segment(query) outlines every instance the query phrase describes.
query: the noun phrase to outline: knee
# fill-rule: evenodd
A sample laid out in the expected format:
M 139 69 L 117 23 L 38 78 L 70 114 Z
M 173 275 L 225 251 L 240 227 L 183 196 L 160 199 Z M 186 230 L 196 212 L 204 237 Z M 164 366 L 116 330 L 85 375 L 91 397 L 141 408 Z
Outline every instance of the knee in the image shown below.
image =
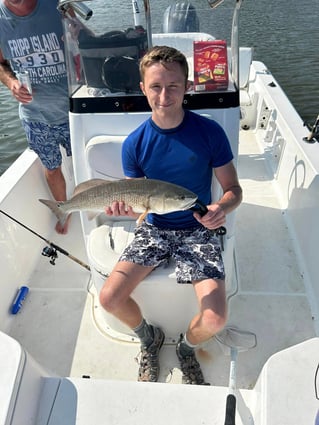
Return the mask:
M 214 310 L 208 309 L 203 312 L 202 318 L 203 324 L 209 334 L 212 336 L 216 334 L 222 330 L 225 327 L 227 319 L 227 315 L 226 311 L 216 312 Z
M 116 303 L 114 297 L 109 289 L 105 283 L 100 292 L 99 296 L 99 300 L 101 305 L 107 312 L 112 313 L 116 310 Z
M 111 275 L 105 282 L 100 292 L 99 296 L 99 300 L 102 307 L 108 312 L 114 315 L 125 306 L 130 295 L 124 290 L 122 286 L 117 284 L 119 282 L 114 282 L 114 278 L 113 280 Z

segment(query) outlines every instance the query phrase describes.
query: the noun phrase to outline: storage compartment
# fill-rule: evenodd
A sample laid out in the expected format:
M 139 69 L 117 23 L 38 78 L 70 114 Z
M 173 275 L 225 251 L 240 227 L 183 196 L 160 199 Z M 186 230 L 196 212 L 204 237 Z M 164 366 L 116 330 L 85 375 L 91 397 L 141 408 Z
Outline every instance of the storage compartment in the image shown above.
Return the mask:
M 86 31 L 81 30 L 78 38 L 79 48 L 83 64 L 86 83 L 88 86 L 96 88 L 107 88 L 112 92 L 123 91 L 127 93 L 140 91 L 139 86 L 139 66 L 138 61 L 143 56 L 147 49 L 147 36 L 146 31 L 142 28 L 134 29 L 130 28 L 125 31 L 111 31 L 99 36 L 95 36 L 89 35 Z

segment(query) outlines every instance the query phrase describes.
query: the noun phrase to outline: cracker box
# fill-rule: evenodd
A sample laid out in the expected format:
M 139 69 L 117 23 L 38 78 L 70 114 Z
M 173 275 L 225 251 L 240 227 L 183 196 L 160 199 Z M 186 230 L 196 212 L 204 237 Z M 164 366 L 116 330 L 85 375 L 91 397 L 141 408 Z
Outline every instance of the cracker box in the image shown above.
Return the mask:
M 213 40 L 211 41 L 194 41 L 194 87 L 195 91 L 209 91 L 225 89 L 228 87 L 228 73 L 227 50 L 227 44 L 225 40 Z

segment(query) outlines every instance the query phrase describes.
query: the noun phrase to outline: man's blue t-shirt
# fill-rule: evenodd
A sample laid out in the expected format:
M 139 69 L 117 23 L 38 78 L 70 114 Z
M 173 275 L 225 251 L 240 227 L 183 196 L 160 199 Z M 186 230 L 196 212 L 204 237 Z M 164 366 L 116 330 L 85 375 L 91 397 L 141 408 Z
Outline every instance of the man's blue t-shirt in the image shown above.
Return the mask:
M 67 85 L 67 75 L 64 54 L 63 34 L 61 16 L 57 9 L 57 1 L 51 0 L 37 0 L 37 6 L 29 16 L 17 16 L 11 12 L 0 1 L 0 48 L 4 58 L 9 61 L 13 71 L 18 72 L 21 68 L 29 71 L 33 93 L 33 101 L 27 104 L 19 104 L 19 115 L 21 119 L 37 122 L 43 122 L 49 124 L 60 124 L 68 121 L 68 115 L 69 105 Z
M 211 202 L 211 191 L 212 169 L 225 165 L 232 160 L 233 156 L 228 138 L 220 125 L 214 121 L 186 109 L 183 121 L 178 127 L 166 130 L 158 127 L 151 118 L 147 120 L 126 138 L 123 144 L 122 159 L 124 175 L 131 178 L 137 178 L 144 177 L 152 179 L 157 179 L 180 185 L 194 192 L 206 206 Z M 194 219 L 192 211 L 181 211 L 162 215 L 148 214 L 147 221 L 161 228 L 181 229 L 199 226 L 198 222 Z

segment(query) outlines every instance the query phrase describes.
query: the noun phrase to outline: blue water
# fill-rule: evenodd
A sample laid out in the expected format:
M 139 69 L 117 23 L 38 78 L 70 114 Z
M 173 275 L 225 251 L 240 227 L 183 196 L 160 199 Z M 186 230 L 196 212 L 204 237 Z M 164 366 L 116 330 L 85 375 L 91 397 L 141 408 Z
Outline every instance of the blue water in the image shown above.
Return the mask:
M 265 63 L 286 93 L 304 121 L 312 125 L 319 112 L 319 86 L 318 82 L 319 66 L 318 0 L 291 0 L 287 2 L 280 0 L 244 0 L 240 12 L 240 45 L 250 46 L 254 47 L 254 58 Z M 4 86 L 0 85 L 0 173 L 1 175 L 27 146 L 24 134 L 18 116 L 18 105 L 9 92 Z M 94 29 L 105 28 L 113 29 L 114 21 L 128 26 L 132 25 L 131 1 L 115 2 L 119 5 L 115 16 L 109 13 L 109 7 L 115 0 L 95 0 L 86 4 L 94 6 L 94 18 L 90 22 Z M 223 26 L 223 8 L 233 6 L 235 0 L 226 0 L 218 9 L 216 25 L 221 30 Z M 170 0 L 156 0 L 156 11 L 161 17 Z M 206 21 L 200 30 L 210 32 L 211 22 L 205 15 Z M 200 13 L 201 7 L 205 0 L 193 0 L 192 3 Z M 153 31 L 160 31 L 154 20 Z M 155 2 L 150 0 L 151 10 Z

